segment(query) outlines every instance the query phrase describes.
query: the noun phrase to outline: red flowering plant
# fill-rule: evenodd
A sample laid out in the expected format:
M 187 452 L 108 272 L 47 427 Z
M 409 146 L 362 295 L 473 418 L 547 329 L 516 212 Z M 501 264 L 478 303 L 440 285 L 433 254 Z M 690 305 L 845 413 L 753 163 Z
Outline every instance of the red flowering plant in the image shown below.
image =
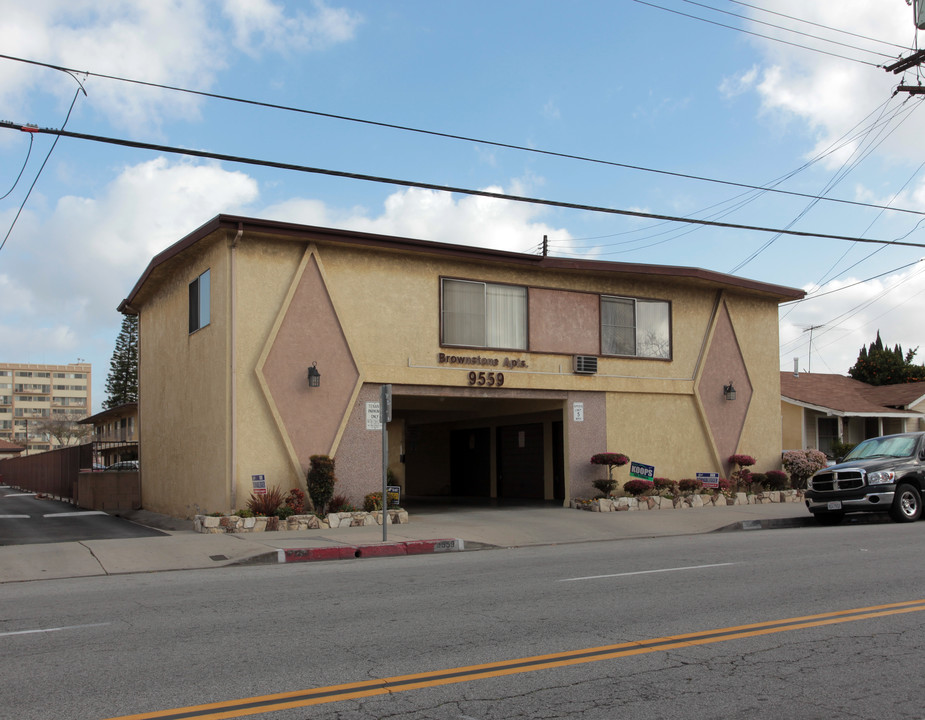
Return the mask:
M 589 462 L 596 465 L 606 465 L 608 468 L 608 479 L 593 480 L 592 485 L 606 497 L 616 489 L 616 482 L 613 477 L 613 468 L 627 464 L 630 460 L 627 456 L 621 453 L 612 453 L 606 452 L 593 455 Z
M 748 468 L 756 463 L 756 459 L 750 455 L 740 454 L 733 454 L 728 458 L 728 462 L 737 468 L 730 474 L 730 479 L 734 484 L 734 489 L 745 489 L 750 485 L 751 479 L 751 473 Z
M 653 484 L 652 482 L 639 479 L 633 479 L 626 482 L 623 487 L 624 491 L 633 497 L 637 497 L 642 495 L 649 491 L 653 490 Z
M 787 474 L 783 471 L 779 470 L 771 470 L 765 473 L 766 479 L 766 483 L 769 490 L 775 491 L 784 490 L 789 486 Z

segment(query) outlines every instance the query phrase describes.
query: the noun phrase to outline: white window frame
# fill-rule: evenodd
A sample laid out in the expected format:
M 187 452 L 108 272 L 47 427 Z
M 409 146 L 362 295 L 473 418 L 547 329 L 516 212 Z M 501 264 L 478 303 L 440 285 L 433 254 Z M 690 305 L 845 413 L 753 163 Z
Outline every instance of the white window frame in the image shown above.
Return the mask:
M 601 355 L 667 360 L 671 360 L 673 352 L 671 318 L 671 302 L 664 300 L 647 299 L 610 295 L 601 295 Z M 607 314 L 605 307 L 607 303 L 622 306 L 632 312 L 624 323 L 606 322 Z M 664 327 L 647 326 L 641 316 L 640 308 L 663 311 L 663 317 L 655 319 Z M 622 348 L 619 344 L 617 335 L 622 330 L 624 335 Z

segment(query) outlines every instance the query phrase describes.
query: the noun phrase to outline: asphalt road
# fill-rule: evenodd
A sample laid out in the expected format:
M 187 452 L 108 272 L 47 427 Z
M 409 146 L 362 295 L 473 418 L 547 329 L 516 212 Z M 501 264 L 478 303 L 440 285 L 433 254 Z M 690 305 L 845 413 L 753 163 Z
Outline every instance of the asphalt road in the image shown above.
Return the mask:
M 150 537 L 165 534 L 158 530 L 142 526 L 102 512 L 80 510 L 68 503 L 39 497 L 31 493 L 24 493 L 8 487 L 0 487 L 0 545 L 11 545 L 66 542 L 87 540 Z
M 925 525 L 847 525 L 565 545 L 351 562 L 247 567 L 10 584 L 0 600 L 0 659 L 4 668 L 0 704 L 16 720 L 55 718 L 97 720 L 126 716 L 205 718 L 252 717 L 279 720 L 382 718 L 469 720 L 476 718 L 922 718 L 925 693 L 916 671 L 925 650 L 925 579 L 918 559 L 925 550 Z M 208 705 L 226 703 L 219 713 Z

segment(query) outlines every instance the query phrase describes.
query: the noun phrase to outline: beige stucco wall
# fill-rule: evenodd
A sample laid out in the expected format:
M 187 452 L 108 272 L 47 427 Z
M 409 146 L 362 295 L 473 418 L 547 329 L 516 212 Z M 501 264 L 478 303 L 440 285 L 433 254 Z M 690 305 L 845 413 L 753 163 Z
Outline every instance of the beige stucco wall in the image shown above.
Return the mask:
M 537 319 L 537 343 L 557 352 L 458 349 L 459 354 L 525 361 L 526 367 L 492 369 L 505 372 L 504 390 L 526 399 L 533 394 L 557 398 L 564 423 L 566 496 L 587 495 L 600 469 L 587 462 L 592 453 L 614 450 L 656 466 L 658 475 L 680 479 L 701 471 L 722 471 L 696 384 L 708 350 L 717 313 L 718 289 L 706 283 L 573 272 L 548 273 L 533 267 L 491 264 L 446 256 L 413 255 L 306 238 L 243 236 L 232 250 L 234 234 L 221 231 L 155 271 L 138 297 L 141 321 L 141 402 L 142 452 L 157 455 L 145 458 L 145 507 L 179 516 L 241 508 L 250 494 L 252 474 L 265 474 L 268 486 L 303 487 L 309 454 L 333 454 L 337 460 L 338 490 L 360 504 L 363 494 L 379 488 L 381 434 L 365 429 L 365 403 L 378 399 L 377 386 L 425 387 L 466 397 L 491 397 L 493 390 L 469 388 L 467 366 L 439 363 L 438 354 L 457 352 L 440 346 L 440 277 L 520 284 L 537 289 L 529 304 L 534 313 L 561 311 L 554 321 Z M 671 361 L 601 357 L 597 376 L 574 375 L 571 355 L 549 330 L 557 322 L 569 323 L 568 314 L 591 306 L 588 292 L 668 300 L 672 307 L 673 356 Z M 753 388 L 736 450 L 759 457 L 758 470 L 778 468 L 781 445 L 776 301 L 728 292 L 721 294 Z M 187 332 L 187 287 L 207 266 L 212 272 L 212 325 L 190 336 Z M 448 430 L 434 426 L 424 462 L 445 463 Z M 583 333 L 599 334 L 598 320 L 569 326 L 581 353 L 593 347 Z M 313 360 L 322 374 L 322 387 L 309 390 L 304 375 Z M 572 414 L 575 401 L 583 402 L 586 417 L 578 423 Z
M 228 299 L 221 289 L 228 286 L 221 280 L 227 272 L 227 255 L 222 238 L 198 245 L 179 261 L 157 275 L 138 298 L 140 334 L 139 355 L 140 393 L 139 402 L 140 458 L 144 473 L 141 501 L 146 509 L 181 517 L 228 507 L 230 489 L 227 479 L 228 364 L 226 358 L 228 325 Z M 211 323 L 191 335 L 188 331 L 188 285 L 208 268 L 211 281 Z
M 803 408 L 781 400 L 782 434 L 782 451 L 803 449 L 803 434 L 802 430 L 803 416 Z

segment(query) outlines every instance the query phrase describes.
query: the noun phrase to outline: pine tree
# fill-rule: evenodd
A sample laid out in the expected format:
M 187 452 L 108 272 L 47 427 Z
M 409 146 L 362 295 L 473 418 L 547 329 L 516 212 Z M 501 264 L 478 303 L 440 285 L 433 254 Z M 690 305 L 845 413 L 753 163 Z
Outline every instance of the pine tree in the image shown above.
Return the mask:
M 907 351 L 904 355 L 901 345 L 897 344 L 891 349 L 885 347 L 878 331 L 876 339 L 867 348 L 861 347 L 856 364 L 849 369 L 848 374 L 851 378 L 876 386 L 912 382 L 925 381 L 925 365 L 917 365 L 912 362 L 919 348 Z
M 107 399 L 103 402 L 103 408 L 108 409 L 138 400 L 138 317 L 134 315 L 124 315 L 121 329 L 116 341 L 116 346 L 112 356 L 109 373 L 106 382 Z

